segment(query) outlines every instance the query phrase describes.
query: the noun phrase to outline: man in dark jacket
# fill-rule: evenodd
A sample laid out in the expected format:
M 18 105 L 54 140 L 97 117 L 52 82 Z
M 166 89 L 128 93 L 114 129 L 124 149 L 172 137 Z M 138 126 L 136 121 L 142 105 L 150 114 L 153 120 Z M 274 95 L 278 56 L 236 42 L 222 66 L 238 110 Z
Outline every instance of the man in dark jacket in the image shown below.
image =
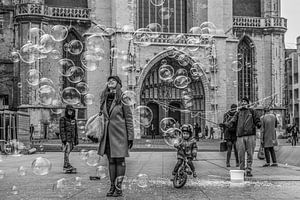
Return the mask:
M 260 118 L 255 110 L 249 108 L 249 99 L 245 97 L 241 99 L 241 107 L 239 111 L 234 115 L 230 121 L 223 124 L 219 124 L 222 126 L 224 125 L 229 128 L 233 126 L 236 122 L 237 128 L 237 142 L 238 154 L 239 158 L 240 170 L 245 170 L 246 172 L 246 176 L 252 177 L 252 167 L 254 150 L 256 145 L 256 127 L 260 129 L 261 125 Z M 247 165 L 245 169 L 245 166 L 245 153 L 247 153 Z
M 73 150 L 74 146 L 78 145 L 78 138 L 77 123 L 75 117 L 75 110 L 71 105 L 67 105 L 65 111 L 65 116 L 60 118 L 59 124 L 61 140 L 63 145 L 64 157 L 64 163 L 63 170 L 65 171 L 72 170 L 76 169 L 69 163 L 69 155 L 72 150 Z
M 236 160 L 236 167 L 239 167 L 239 163 L 238 154 L 236 143 L 237 139 L 236 132 L 236 125 L 235 123 L 232 127 L 228 128 L 224 128 L 224 140 L 226 140 L 227 145 L 227 149 L 226 166 L 229 167 L 230 167 L 230 160 L 231 156 L 232 148 L 233 147 Z M 237 111 L 237 106 L 236 104 L 232 104 L 231 106 L 231 110 L 230 110 L 224 114 L 223 121 L 223 123 L 229 122 L 235 114 Z

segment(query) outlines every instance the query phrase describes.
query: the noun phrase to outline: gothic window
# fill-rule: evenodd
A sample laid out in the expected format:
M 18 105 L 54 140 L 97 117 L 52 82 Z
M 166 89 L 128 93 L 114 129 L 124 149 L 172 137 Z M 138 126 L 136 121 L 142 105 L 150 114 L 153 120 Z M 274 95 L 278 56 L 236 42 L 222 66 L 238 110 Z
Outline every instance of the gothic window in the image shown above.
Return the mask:
M 256 100 L 255 94 L 256 96 L 256 83 L 255 85 L 256 79 L 255 75 L 254 58 L 254 50 L 253 46 L 254 46 L 250 39 L 248 37 L 244 37 L 240 42 L 238 46 L 238 53 L 237 57 L 238 61 L 238 69 L 240 69 L 240 71 L 238 71 L 238 100 L 239 100 L 244 97 L 248 97 L 252 103 Z
M 187 11 L 186 0 L 166 0 L 162 6 L 153 6 L 150 0 L 137 0 L 137 13 L 138 11 L 137 20 L 137 28 L 145 28 L 151 23 L 159 23 L 162 27 L 162 32 L 166 32 L 185 33 L 187 32 Z M 161 16 L 163 12 L 164 17 Z
M 78 54 L 80 55 L 75 55 L 71 54 L 67 51 L 63 50 L 64 58 L 66 58 L 72 60 L 74 63 L 74 65 L 81 68 L 85 74 L 86 77 L 86 74 L 84 67 L 82 66 L 80 58 L 82 53 Z M 73 40 L 77 40 L 81 41 L 80 40 L 79 36 L 80 37 L 75 31 L 76 30 L 70 30 L 68 35 L 64 42 L 63 48 L 68 43 Z M 63 77 L 63 88 L 70 87 L 77 87 L 75 86 L 79 83 L 73 83 L 69 81 L 67 77 Z M 85 76 L 84 79 L 80 82 L 86 82 L 86 78 Z M 81 102 L 84 106 L 83 96 Z M 66 68 L 65 70 L 67 70 Z

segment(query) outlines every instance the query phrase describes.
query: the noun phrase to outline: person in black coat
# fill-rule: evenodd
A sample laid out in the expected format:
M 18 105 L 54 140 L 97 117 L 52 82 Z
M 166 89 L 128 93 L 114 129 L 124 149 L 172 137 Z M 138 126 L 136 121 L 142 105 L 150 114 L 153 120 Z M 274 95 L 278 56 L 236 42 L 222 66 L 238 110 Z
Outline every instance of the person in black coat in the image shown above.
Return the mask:
M 69 159 L 69 155 L 72 150 L 73 150 L 74 146 L 78 145 L 78 137 L 77 122 L 75 118 L 75 110 L 72 105 L 67 105 L 65 111 L 65 116 L 61 117 L 59 121 L 59 126 L 61 139 L 63 147 L 64 157 L 64 163 L 63 170 L 71 170 L 76 169 L 70 164 Z
M 237 139 L 236 132 L 236 125 L 235 123 L 232 127 L 228 128 L 225 127 L 224 130 L 224 140 L 226 141 L 227 145 L 227 152 L 226 163 L 226 167 L 230 167 L 230 161 L 232 149 L 233 147 L 236 161 L 236 167 L 240 167 L 239 166 L 238 152 L 236 144 Z M 230 110 L 224 114 L 223 121 L 223 123 L 229 122 L 233 116 L 234 116 L 237 111 L 237 106 L 236 104 L 232 104 L 231 106 L 231 110 Z

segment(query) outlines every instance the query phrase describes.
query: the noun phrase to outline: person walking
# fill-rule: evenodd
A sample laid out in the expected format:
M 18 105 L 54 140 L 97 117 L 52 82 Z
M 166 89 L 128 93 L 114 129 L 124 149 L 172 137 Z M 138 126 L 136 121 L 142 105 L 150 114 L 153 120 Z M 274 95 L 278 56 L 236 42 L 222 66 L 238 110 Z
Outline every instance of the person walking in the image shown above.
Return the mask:
M 75 110 L 72 105 L 67 105 L 65 111 L 65 116 L 61 117 L 59 121 L 60 136 L 61 138 L 63 148 L 64 156 L 64 162 L 63 169 L 65 172 L 70 171 L 76 170 L 76 168 L 75 168 L 70 164 L 69 159 L 70 152 L 73 150 L 74 146 L 78 145 L 78 134 L 77 121 L 75 118 Z
M 227 150 L 226 163 L 226 167 L 230 167 L 230 160 L 231 156 L 232 148 L 234 149 L 234 153 L 236 161 L 236 167 L 239 167 L 239 163 L 238 152 L 236 144 L 237 139 L 236 132 L 237 127 L 235 122 L 230 128 L 226 128 L 226 126 L 223 131 L 224 133 L 224 140 L 226 141 L 227 145 Z M 223 121 L 223 123 L 229 122 L 236 113 L 237 111 L 237 106 L 236 104 L 232 104 L 230 110 L 224 114 Z
M 210 127 L 210 139 L 214 139 L 214 128 L 212 127 Z
M 270 113 L 270 109 L 269 108 L 265 108 L 264 111 L 265 112 L 264 116 L 261 117 L 261 124 L 262 122 L 261 129 L 261 137 L 260 135 L 261 144 L 264 149 L 265 154 L 266 162 L 263 166 L 263 167 L 274 166 L 278 166 L 276 159 L 276 155 L 274 149 L 274 142 L 272 141 L 276 140 L 276 132 L 275 128 L 277 128 L 278 122 L 276 117 L 274 114 Z M 270 165 L 270 156 L 271 154 L 272 161 L 272 165 Z
M 291 142 L 292 146 L 296 146 L 297 142 L 298 135 L 299 131 L 299 129 L 296 124 L 297 123 L 294 123 L 290 130 L 291 130 L 291 134 L 292 138 Z
M 254 150 L 256 145 L 256 127 L 260 129 L 261 125 L 260 118 L 255 110 L 249 108 L 249 99 L 245 97 L 241 99 L 241 107 L 239 110 L 232 118 L 229 122 L 219 124 L 222 127 L 232 127 L 236 122 L 237 126 L 237 145 L 239 160 L 240 170 L 245 170 L 245 175 L 249 177 L 253 177 L 252 171 L 252 167 Z M 245 168 L 245 153 L 247 153 L 247 164 Z
M 205 129 L 205 137 L 209 136 L 208 135 L 208 126 L 206 124 Z
M 100 106 L 100 110 L 99 115 L 103 115 L 104 119 L 104 128 L 103 137 L 99 145 L 98 154 L 102 156 L 105 155 L 107 156 L 109 165 L 110 187 L 109 191 L 107 192 L 106 196 L 111 197 L 111 196 L 116 197 L 123 195 L 121 187 L 122 183 L 125 173 L 126 168 L 125 157 L 129 157 L 129 149 L 131 149 L 133 145 L 134 134 L 132 113 L 130 107 L 127 105 L 122 104 L 121 100 L 122 92 L 122 82 L 118 76 L 110 76 L 108 79 L 107 86 L 103 91 L 101 95 Z

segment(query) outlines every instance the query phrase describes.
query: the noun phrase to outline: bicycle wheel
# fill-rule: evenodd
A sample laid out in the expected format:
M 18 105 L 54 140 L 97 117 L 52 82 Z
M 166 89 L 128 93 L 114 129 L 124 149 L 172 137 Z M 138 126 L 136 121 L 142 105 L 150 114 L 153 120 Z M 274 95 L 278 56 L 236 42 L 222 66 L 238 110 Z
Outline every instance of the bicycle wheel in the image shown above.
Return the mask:
M 186 184 L 187 180 L 187 174 L 184 170 L 180 169 L 182 170 L 179 170 L 177 174 L 175 176 L 173 180 L 173 186 L 176 188 L 180 188 L 184 186 Z

